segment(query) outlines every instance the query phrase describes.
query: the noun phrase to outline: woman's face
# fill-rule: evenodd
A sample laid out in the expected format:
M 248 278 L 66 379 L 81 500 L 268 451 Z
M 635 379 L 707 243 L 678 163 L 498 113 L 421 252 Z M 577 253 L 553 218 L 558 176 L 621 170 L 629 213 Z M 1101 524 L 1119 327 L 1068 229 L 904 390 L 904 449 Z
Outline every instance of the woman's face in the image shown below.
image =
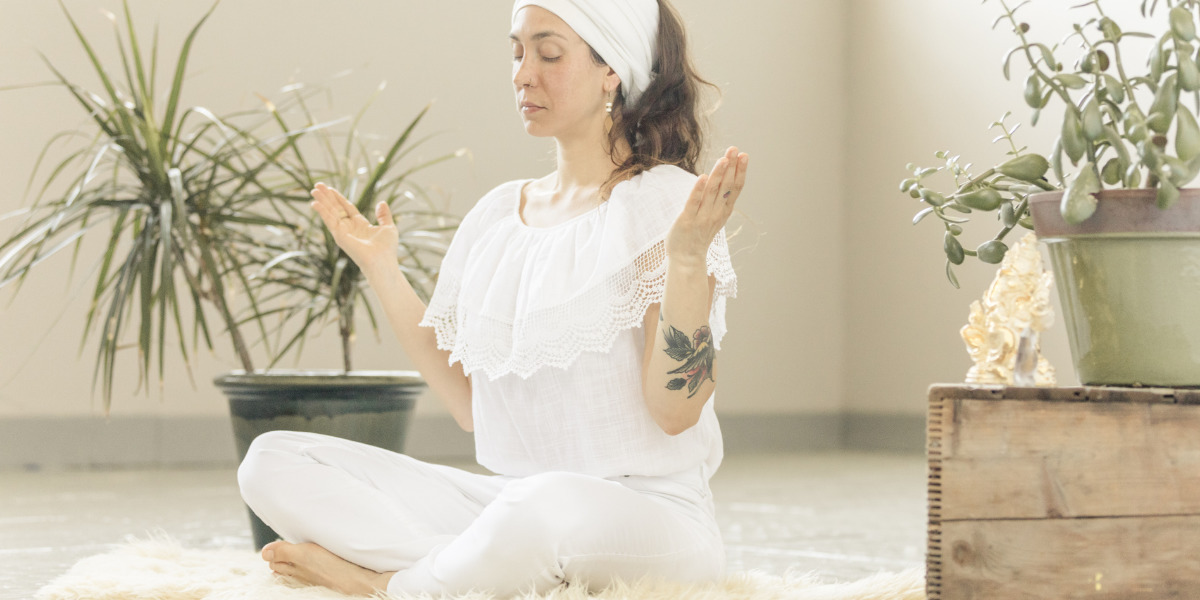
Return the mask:
M 513 80 L 517 106 L 527 132 L 538 137 L 572 137 L 600 130 L 605 116 L 605 104 L 620 83 L 619 78 L 608 66 L 596 64 L 586 42 L 558 16 L 540 7 L 528 6 L 517 13 L 511 37 L 513 64 Z

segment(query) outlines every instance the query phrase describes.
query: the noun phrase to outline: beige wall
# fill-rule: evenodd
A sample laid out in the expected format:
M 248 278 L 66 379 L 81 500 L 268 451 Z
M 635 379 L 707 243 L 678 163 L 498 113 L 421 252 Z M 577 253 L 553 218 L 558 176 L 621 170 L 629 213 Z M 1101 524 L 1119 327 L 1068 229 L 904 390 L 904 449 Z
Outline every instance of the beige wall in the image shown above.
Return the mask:
M 1004 150 L 989 143 L 988 123 L 1012 109 L 1014 122 L 1029 118 L 1019 96 L 1023 69 L 1008 83 L 1000 76 L 1000 58 L 1013 41 L 1008 31 L 989 29 L 1000 8 L 996 2 L 852 0 L 760 1 L 736 9 L 714 0 L 677 0 L 688 23 L 700 71 L 724 88 L 724 102 L 714 119 L 713 149 L 736 143 L 754 155 L 750 187 L 741 204 L 744 227 L 735 242 L 741 297 L 731 303 L 719 409 L 726 413 L 922 413 L 929 383 L 961 380 L 969 364 L 958 335 L 969 304 L 987 285 L 993 270 L 977 262 L 959 271 L 963 290 L 955 291 L 944 281 L 939 236 L 933 223 L 907 224 L 917 205 L 895 190 L 909 160 L 932 165 L 935 150 L 951 149 L 982 165 L 998 159 Z M 340 15 L 316 0 L 239 0 L 221 5 L 196 46 L 187 100 L 222 110 L 254 106 L 253 92 L 271 93 L 291 77 L 318 81 L 349 67 L 355 70 L 337 86 L 336 107 L 349 111 L 384 78 L 390 85 L 367 127 L 394 132 L 429 98 L 438 98 L 425 130 L 445 132 L 429 146 L 431 152 L 467 146 L 474 157 L 424 175 L 442 186 L 460 213 L 491 186 L 508 179 L 539 175 L 553 168 L 550 144 L 525 137 L 512 110 L 505 36 L 510 3 L 498 0 L 368 1 Z M 64 307 L 63 300 L 86 280 L 65 283 L 65 260 L 46 264 L 13 302 L 0 308 L 0 416 L 96 414 L 98 407 L 89 397 L 93 345 L 76 358 L 84 294 Z M 47 78 L 33 48 L 40 48 L 67 73 L 82 77 L 88 70 L 55 3 L 0 0 L 0 85 Z M 60 89 L 0 93 L 0 177 L 10 185 L 0 199 L 0 214 L 15 208 L 36 152 L 51 134 L 81 120 Z M 227 409 L 206 380 L 233 365 L 224 346 L 197 366 L 196 391 L 175 364 L 161 400 L 132 394 L 132 378 L 120 385 L 115 414 L 221 414 Z M 204 4 L 133 0 L 143 25 L 161 19 L 166 49 L 173 52 L 185 27 L 199 15 Z M 364 334 L 357 348 L 362 368 L 407 368 L 410 364 L 386 331 L 379 345 Z M 118 0 L 67 0 L 85 30 L 107 51 L 111 40 L 97 7 L 119 8 Z M 1060 40 L 1068 22 L 1061 2 L 1025 8 L 1039 40 Z M 1059 370 L 1061 384 L 1075 383 L 1062 324 L 1045 336 L 1046 352 Z M 304 366 L 337 364 L 332 338 L 313 344 Z M 1021 141 L 1044 148 L 1054 131 L 1023 127 Z M 1110 13 L 1128 19 L 1137 6 L 1108 6 Z M 434 400 L 426 400 L 422 412 L 441 413 Z
M 1014 60 L 1011 83 L 1002 77 L 1001 58 L 1017 42 L 1007 27 L 990 28 L 1002 11 L 998 2 L 854 0 L 849 19 L 850 122 L 845 172 L 847 224 L 844 246 L 849 258 L 846 281 L 848 305 L 845 409 L 861 413 L 920 413 L 924 410 L 925 391 L 930 383 L 961 381 L 970 365 L 958 331 L 966 321 L 970 301 L 981 296 L 996 270 L 979 262 L 967 263 L 958 272 L 962 288 L 956 291 L 946 282 L 939 227 L 929 220 L 914 228 L 908 221 L 921 205 L 896 191 L 908 161 L 929 167 L 936 164 L 935 151 L 946 149 L 978 165 L 994 165 L 1008 149 L 994 144 L 987 126 L 1011 109 L 1010 123 L 1024 123 L 1016 136 L 1020 142 L 1044 153 L 1052 147 L 1059 121 L 1051 114 L 1039 128 L 1027 125 L 1030 113 L 1021 96 L 1027 69 Z M 1082 11 L 1068 11 L 1066 2 L 1030 4 L 1019 14 L 1032 25 L 1031 36 L 1050 45 L 1062 39 Z M 1058 372 L 1060 385 L 1077 385 L 1062 319 L 1043 338 L 1043 350 Z M 1108 2 L 1103 6 L 1130 31 L 1138 29 L 1137 2 Z M 996 233 L 985 217 L 978 221 L 976 245 Z M 1131 68 L 1144 65 L 1143 53 L 1126 58 Z M 1075 56 L 1074 51 L 1059 55 L 1059 60 Z
M 849 261 L 844 224 L 847 198 L 840 181 L 846 149 L 846 5 L 842 1 L 756 3 L 752 12 L 711 0 L 679 0 L 702 73 L 725 88 L 724 103 L 715 117 L 712 149 L 736 143 L 754 155 L 751 185 L 741 204 L 747 225 L 735 242 L 741 296 L 730 304 L 720 409 L 723 413 L 827 413 L 839 410 L 846 390 L 843 363 L 847 313 L 844 286 Z M 553 168 L 551 144 L 525 136 L 512 109 L 506 36 L 510 2 L 495 0 L 378 0 L 336 4 L 354 9 L 336 13 L 332 3 L 313 0 L 239 0 L 222 4 L 205 27 L 194 50 L 185 101 L 223 111 L 256 106 L 254 92 L 272 94 L 291 77 L 317 82 L 348 68 L 355 71 L 338 82 L 335 109 L 351 111 L 384 79 L 390 85 L 365 125 L 382 133 L 396 132 L 431 97 L 438 100 L 424 130 L 445 132 L 428 145 L 430 153 L 467 146 L 474 157 L 424 174 L 423 181 L 442 185 L 456 210 L 463 213 L 487 189 L 507 179 L 539 175 Z M 94 343 L 77 352 L 90 281 L 85 277 L 66 280 L 66 259 L 45 263 L 14 299 L 6 290 L 0 308 L 0 417 L 99 414 L 99 403 L 90 396 Z M 44 141 L 57 131 L 83 123 L 79 110 L 60 88 L 0 92 L 0 213 L 22 207 L 20 192 Z M 0 1 L 0 86 L 49 79 L 34 49 L 40 49 L 66 74 L 90 85 L 89 68 L 55 2 Z M 195 366 L 197 386 L 193 390 L 177 359 L 172 361 L 162 396 L 134 394 L 134 355 L 127 356 L 124 380 L 118 384 L 113 415 L 212 415 L 228 410 L 207 380 L 234 365 L 220 338 L 216 357 L 203 356 Z M 161 21 L 164 59 L 175 54 L 187 27 L 201 14 L 207 3 L 130 0 L 146 36 L 155 20 Z M 65 0 L 81 26 L 110 61 L 111 28 L 98 9 L 119 10 L 118 0 Z M 359 368 L 408 368 L 410 364 L 386 330 L 382 344 L 363 334 L 357 352 Z M 338 360 L 332 335 L 312 344 L 302 366 L 333 366 Z M 427 414 L 443 412 L 430 398 L 419 409 Z

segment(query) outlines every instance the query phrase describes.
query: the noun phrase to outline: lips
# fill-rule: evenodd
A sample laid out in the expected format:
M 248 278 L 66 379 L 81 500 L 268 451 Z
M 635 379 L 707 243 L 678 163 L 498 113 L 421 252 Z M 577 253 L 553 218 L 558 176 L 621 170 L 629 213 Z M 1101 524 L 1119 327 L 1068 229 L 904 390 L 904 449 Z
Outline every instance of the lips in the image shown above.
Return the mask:
M 527 114 L 539 111 L 546 108 L 529 102 L 523 102 L 520 107 L 522 112 Z

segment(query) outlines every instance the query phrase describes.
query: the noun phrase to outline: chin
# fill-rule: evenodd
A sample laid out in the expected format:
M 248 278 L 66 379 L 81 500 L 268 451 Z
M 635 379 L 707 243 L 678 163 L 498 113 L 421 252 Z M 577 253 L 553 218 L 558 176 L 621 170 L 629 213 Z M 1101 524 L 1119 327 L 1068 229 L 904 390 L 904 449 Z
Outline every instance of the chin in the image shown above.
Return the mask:
M 545 125 L 527 119 L 523 119 L 523 125 L 526 133 L 534 137 L 553 137 L 554 134 Z

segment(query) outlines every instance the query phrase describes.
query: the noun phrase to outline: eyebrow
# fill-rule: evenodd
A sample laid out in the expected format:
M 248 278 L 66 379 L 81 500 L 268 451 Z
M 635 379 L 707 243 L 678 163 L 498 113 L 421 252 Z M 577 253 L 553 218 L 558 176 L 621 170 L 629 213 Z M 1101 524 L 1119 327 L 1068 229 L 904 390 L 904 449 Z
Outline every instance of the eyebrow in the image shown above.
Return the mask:
M 550 37 L 558 37 L 566 40 L 565 36 L 553 31 L 543 31 L 532 35 L 531 41 L 535 42 Z M 510 33 L 510 40 L 520 42 L 520 40 L 515 33 Z

